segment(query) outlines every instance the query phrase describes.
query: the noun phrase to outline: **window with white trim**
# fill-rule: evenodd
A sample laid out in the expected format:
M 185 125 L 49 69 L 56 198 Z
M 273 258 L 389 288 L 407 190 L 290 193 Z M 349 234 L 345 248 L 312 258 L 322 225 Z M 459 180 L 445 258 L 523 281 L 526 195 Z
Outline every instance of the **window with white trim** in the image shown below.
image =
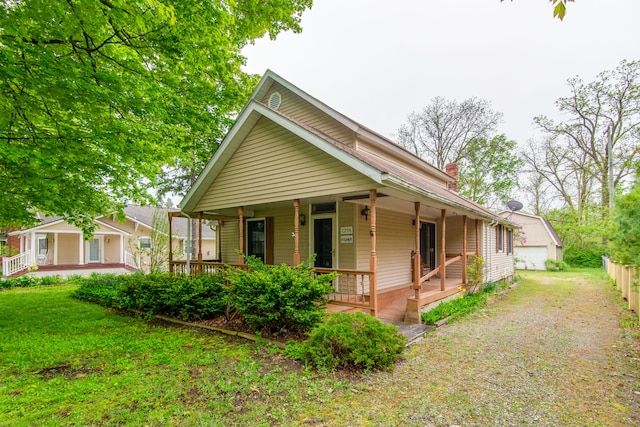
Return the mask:
M 152 242 L 150 237 L 139 237 L 139 248 L 142 249 L 151 249 L 152 245 Z

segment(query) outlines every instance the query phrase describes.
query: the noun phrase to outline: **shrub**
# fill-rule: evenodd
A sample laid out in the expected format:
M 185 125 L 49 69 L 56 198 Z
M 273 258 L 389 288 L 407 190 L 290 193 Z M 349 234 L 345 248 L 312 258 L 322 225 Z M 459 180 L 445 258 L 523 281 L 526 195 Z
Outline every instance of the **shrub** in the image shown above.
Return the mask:
M 545 262 L 545 268 L 548 270 L 559 271 L 563 271 L 567 269 L 568 267 L 567 263 L 561 260 L 547 259 Z
M 290 346 L 289 354 L 302 360 L 306 363 L 311 364 L 320 369 L 330 369 L 341 368 L 361 370 L 388 369 L 401 357 L 406 343 L 406 338 L 394 325 L 386 325 L 374 317 L 359 312 L 354 313 L 336 313 L 329 316 L 324 323 L 313 329 L 308 340 L 300 344 Z
M 130 308 L 131 304 L 130 300 L 124 298 L 120 291 L 121 285 L 121 276 L 117 276 L 113 274 L 100 274 L 94 273 L 87 277 L 74 276 L 68 282 L 79 285 L 77 289 L 71 293 L 71 297 L 81 300 L 96 303 L 103 306 L 120 309 L 125 309 Z
M 25 275 L 13 278 L 9 278 L 0 280 L 0 289 L 3 288 L 10 289 L 8 288 L 23 287 L 48 286 L 57 285 L 63 283 L 63 279 L 57 276 L 51 276 L 37 277 L 30 274 Z
M 228 278 L 230 285 L 229 301 L 232 307 L 240 313 L 247 324 L 256 330 L 269 334 L 281 330 L 298 331 L 307 330 L 318 324 L 323 318 L 327 301 L 326 296 L 332 291 L 332 283 L 336 274 L 314 275 L 310 264 L 313 258 L 295 267 L 290 267 L 284 264 L 277 266 L 266 266 L 257 257 L 246 257 L 246 263 L 250 271 L 235 269 L 228 270 Z
M 226 308 L 226 295 L 224 285 L 224 275 L 204 275 L 191 278 L 187 276 L 174 276 L 160 273 L 148 274 L 136 273 L 129 275 L 93 275 L 88 278 L 75 280 L 79 282 L 80 286 L 72 295 L 76 298 L 119 309 L 135 309 L 145 311 L 150 315 L 161 314 L 186 320 L 211 318 L 223 314 Z

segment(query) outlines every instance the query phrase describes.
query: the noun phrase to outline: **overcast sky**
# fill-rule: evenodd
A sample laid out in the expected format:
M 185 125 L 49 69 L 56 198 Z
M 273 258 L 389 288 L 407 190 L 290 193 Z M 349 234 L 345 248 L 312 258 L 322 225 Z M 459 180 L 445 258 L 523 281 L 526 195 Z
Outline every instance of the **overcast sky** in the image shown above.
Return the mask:
M 475 96 L 491 101 L 494 109 L 505 114 L 499 131 L 522 144 L 537 133 L 531 122 L 534 116 L 542 114 L 558 119 L 554 101 L 568 94 L 566 80 L 578 74 L 584 81 L 592 81 L 600 71 L 615 69 L 620 60 L 640 60 L 640 0 L 577 0 L 569 5 L 565 21 L 552 18 L 552 7 L 548 0 L 518 0 L 501 2 L 497 0 L 315 0 L 313 8 L 302 16 L 302 34 L 284 33 L 274 41 L 265 38 L 244 50 L 247 60 L 245 71 L 261 75 L 269 68 L 311 95 L 362 124 L 392 139 L 410 112 L 422 110 L 436 95 L 459 101 Z

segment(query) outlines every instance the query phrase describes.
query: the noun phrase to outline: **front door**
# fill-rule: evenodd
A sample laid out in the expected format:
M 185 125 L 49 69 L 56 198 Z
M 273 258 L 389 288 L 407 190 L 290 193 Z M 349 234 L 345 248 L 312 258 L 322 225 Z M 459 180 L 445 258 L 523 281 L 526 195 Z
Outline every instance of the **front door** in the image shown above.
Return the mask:
M 91 263 L 95 263 L 100 262 L 100 240 L 97 238 L 93 238 L 95 239 L 92 239 L 88 242 L 89 246 L 89 257 L 88 261 Z
M 420 245 L 421 261 L 424 267 L 430 270 L 435 268 L 436 264 L 435 248 L 436 242 L 436 226 L 434 223 L 422 222 L 420 230 Z
M 333 244 L 333 218 L 316 218 L 314 221 L 314 253 L 316 254 L 315 267 L 324 268 L 333 268 L 333 257 L 334 253 Z

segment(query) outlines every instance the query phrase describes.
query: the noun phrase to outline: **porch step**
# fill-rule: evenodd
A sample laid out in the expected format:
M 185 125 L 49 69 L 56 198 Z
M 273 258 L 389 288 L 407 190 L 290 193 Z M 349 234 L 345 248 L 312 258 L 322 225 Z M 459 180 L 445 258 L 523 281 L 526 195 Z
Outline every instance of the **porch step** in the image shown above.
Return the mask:
M 422 337 L 424 334 L 430 330 L 435 329 L 434 325 L 415 324 L 403 322 L 395 321 L 382 321 L 388 324 L 392 324 L 397 327 L 401 333 L 407 337 L 407 345 L 411 344 Z

